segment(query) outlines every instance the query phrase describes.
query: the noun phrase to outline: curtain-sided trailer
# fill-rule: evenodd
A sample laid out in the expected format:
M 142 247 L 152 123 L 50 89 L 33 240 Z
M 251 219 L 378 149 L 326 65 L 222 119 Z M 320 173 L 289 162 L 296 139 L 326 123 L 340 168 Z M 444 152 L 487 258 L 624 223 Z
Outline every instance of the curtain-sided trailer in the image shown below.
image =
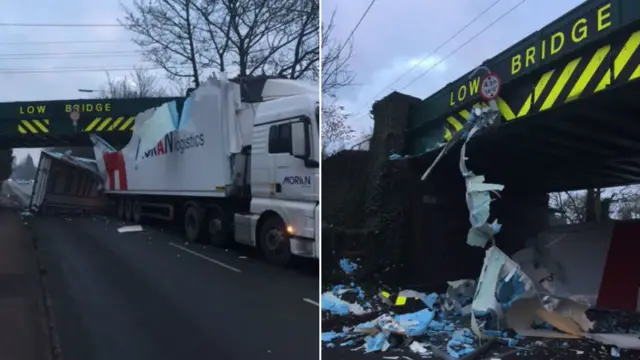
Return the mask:
M 319 219 L 319 92 L 317 87 L 302 81 L 264 77 L 231 81 L 212 78 L 195 90 L 182 102 L 172 101 L 139 114 L 136 118 L 132 139 L 122 150 L 116 150 L 95 134 L 91 135 L 98 165 L 108 196 L 115 201 L 120 218 L 138 223 L 150 218 L 180 222 L 184 228 L 187 240 L 225 246 L 233 241 L 260 248 L 271 262 L 285 265 L 293 255 L 318 258 L 317 238 Z
M 96 164 L 94 160 L 80 158 L 54 152 L 42 151 L 39 162 L 30 200 L 29 207 L 31 211 L 47 213 L 52 211 L 93 212 L 103 211 L 108 204 L 108 200 L 102 192 L 102 182 Z

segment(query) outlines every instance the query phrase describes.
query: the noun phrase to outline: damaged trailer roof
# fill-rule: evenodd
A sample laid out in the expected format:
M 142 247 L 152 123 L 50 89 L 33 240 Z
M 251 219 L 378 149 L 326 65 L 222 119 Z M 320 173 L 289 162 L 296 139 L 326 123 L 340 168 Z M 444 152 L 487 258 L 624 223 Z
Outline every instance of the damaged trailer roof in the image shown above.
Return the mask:
M 63 153 L 42 150 L 42 154 L 44 154 L 61 161 L 72 166 L 82 169 L 87 170 L 100 177 L 100 174 L 95 160 L 86 158 L 82 158 L 68 155 Z
M 487 182 L 504 184 L 511 188 L 525 186 L 528 190 L 550 192 L 582 189 L 594 187 L 606 187 L 640 183 L 640 140 L 640 123 L 634 120 L 640 110 L 637 100 L 640 89 L 640 83 L 631 83 L 622 88 L 613 89 L 589 100 L 569 104 L 531 118 L 525 118 L 494 128 L 485 129 L 470 140 L 467 146 L 468 167 L 475 173 L 486 176 Z M 458 161 L 461 144 L 456 144 L 435 167 L 428 181 L 445 184 L 450 183 L 452 170 L 459 179 Z M 426 170 L 441 150 L 437 149 L 413 158 L 418 172 Z

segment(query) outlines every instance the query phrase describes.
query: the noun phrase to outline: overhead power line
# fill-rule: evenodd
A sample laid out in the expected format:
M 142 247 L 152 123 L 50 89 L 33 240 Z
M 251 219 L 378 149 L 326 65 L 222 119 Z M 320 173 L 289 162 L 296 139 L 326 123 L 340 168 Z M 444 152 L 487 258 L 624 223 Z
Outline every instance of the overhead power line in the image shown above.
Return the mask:
M 472 25 L 480 19 L 489 11 L 503 0 L 496 0 L 487 7 L 472 19 L 459 29 L 451 36 L 439 45 L 427 55 L 420 60 L 405 72 L 398 76 L 390 83 L 384 87 L 354 113 L 358 113 L 371 102 L 375 100 L 387 90 L 397 83 L 407 75 L 427 61 L 441 49 L 452 41 Z
M 522 0 L 502 14 L 496 19 L 483 28 L 466 41 L 456 48 L 451 52 L 441 59 L 432 65 L 427 69 L 403 87 L 396 91 L 402 91 L 413 84 L 432 70 L 455 54 L 486 31 L 492 27 L 523 4 L 527 0 Z M 369 105 L 370 102 L 374 101 L 381 92 L 373 98 L 372 98 L 355 112 L 356 114 L 360 112 L 364 108 Z M 395 81 L 385 88 L 386 89 L 398 81 Z M 491 7 L 496 4 L 494 3 L 489 6 Z M 472 21 L 476 21 L 475 17 Z M 464 26 L 468 28 L 468 24 Z M 406 74 L 404 74 L 399 77 L 402 77 Z
M 102 67 L 80 67 L 82 66 L 68 67 L 40 68 L 24 68 L 22 69 L 0 68 L 0 74 L 38 74 L 59 73 L 82 72 L 105 72 L 128 71 L 133 71 L 139 68 L 146 70 L 164 70 L 160 67 L 154 66 L 124 65 L 123 65 L 122 66 Z M 188 70 L 191 68 L 186 68 L 183 70 Z
M 135 59 L 137 56 L 140 60 L 139 54 L 106 54 L 104 55 L 75 55 L 73 58 L 61 56 L 55 57 L 48 56 L 44 57 L 23 56 L 9 57 L 0 57 L 0 63 L 12 60 L 64 60 L 87 59 L 95 59 L 118 58 L 128 58 Z
M 359 27 L 376 1 L 377 0 L 372 0 L 361 16 L 359 20 L 354 27 L 345 41 L 339 49 L 338 54 L 341 54 L 344 49 L 349 42 L 352 38 Z
M 13 60 L 65 60 L 88 59 L 94 59 L 117 58 L 138 58 L 142 59 L 140 53 L 131 52 L 127 53 L 115 54 L 111 53 L 97 54 L 99 53 L 94 54 L 86 53 L 88 54 L 76 55 L 70 56 L 62 54 L 57 54 L 60 56 L 16 56 L 6 57 L 0 56 L 0 63 Z
M 90 52 L 56 52 L 34 53 L 16 53 L 10 54 L 4 53 L 0 53 L 0 59 L 5 57 L 24 56 L 67 56 L 90 55 L 105 55 L 132 54 L 140 54 L 143 52 L 140 50 L 128 50 L 126 51 L 112 51 Z
M 13 42 L 0 42 L 0 46 L 18 46 L 33 45 L 66 44 L 71 44 L 69 45 L 78 44 L 84 44 L 115 43 L 124 43 L 131 42 L 131 40 L 85 40 L 73 41 L 67 40 L 69 41 L 35 41 Z
M 477 38 L 482 34 L 514 11 L 527 0 L 522 0 L 519 2 L 486 26 L 473 36 L 456 48 L 451 52 L 423 72 L 413 80 L 398 91 L 403 90 L 410 86 L 440 64 L 455 54 L 460 50 Z
M 86 24 L 74 23 L 9 23 L 1 22 L 0 27 L 123 27 L 123 24 L 111 23 Z

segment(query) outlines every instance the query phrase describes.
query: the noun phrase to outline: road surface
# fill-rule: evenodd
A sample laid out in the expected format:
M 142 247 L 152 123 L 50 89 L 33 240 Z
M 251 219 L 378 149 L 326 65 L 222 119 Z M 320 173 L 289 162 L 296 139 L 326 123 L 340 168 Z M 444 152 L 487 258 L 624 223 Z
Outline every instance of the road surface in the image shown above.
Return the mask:
M 16 196 L 18 201 L 20 202 L 22 206 L 26 206 L 29 204 L 33 187 L 33 183 L 23 184 L 19 183 L 15 181 L 4 181 L 2 190 L 6 193 L 10 193 Z
M 182 243 L 175 235 L 145 228 L 145 232 L 117 233 L 122 223 L 102 218 L 86 217 L 29 217 L 29 222 L 38 240 L 47 273 L 47 287 L 52 299 L 54 318 L 64 360 L 214 359 L 237 360 L 261 359 L 296 360 L 318 359 L 319 341 L 318 271 L 289 270 L 277 268 L 251 257 L 243 258 L 241 253 Z
M 0 205 L 0 358 L 15 360 L 36 360 L 49 359 L 48 355 L 52 353 L 47 328 L 40 274 L 31 237 L 23 222 L 8 205 L 6 198 L 0 198 Z

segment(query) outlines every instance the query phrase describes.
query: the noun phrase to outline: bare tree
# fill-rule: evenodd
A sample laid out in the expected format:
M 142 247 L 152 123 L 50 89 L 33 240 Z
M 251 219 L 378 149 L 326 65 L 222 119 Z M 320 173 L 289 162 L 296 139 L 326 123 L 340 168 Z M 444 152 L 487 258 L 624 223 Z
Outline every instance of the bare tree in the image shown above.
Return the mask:
M 107 73 L 107 82 L 104 89 L 101 91 L 100 98 L 106 98 L 118 99 L 131 98 L 158 97 L 168 96 L 165 88 L 160 85 L 158 77 L 154 74 L 143 68 L 136 68 L 133 73 L 120 79 L 112 79 L 109 73 Z
M 294 79 L 311 78 L 319 62 L 319 3 L 315 0 L 147 0 L 136 0 L 132 8 L 125 7 L 126 15 L 122 23 L 136 35 L 135 42 L 143 48 L 146 59 L 166 70 L 172 78 L 186 77 L 194 79 L 194 84 L 198 86 L 204 72 L 210 69 L 218 71 L 236 71 L 240 77 L 256 75 L 277 75 Z
M 640 218 L 640 189 L 634 185 L 616 188 L 604 189 L 591 189 L 580 191 L 553 193 L 549 194 L 550 206 L 562 212 L 567 222 L 575 224 L 596 221 L 601 221 L 608 218 L 614 218 L 622 220 L 636 219 Z
M 185 78 L 179 78 L 173 80 L 171 86 L 168 91 L 169 96 L 186 96 L 189 89 L 193 89 L 193 82 Z
M 299 79 L 311 74 L 319 61 L 319 3 L 314 0 L 199 0 L 195 6 L 205 24 L 203 41 L 213 44 L 212 58 L 208 59 L 210 63 L 220 63 L 223 70 L 230 64 L 237 68 L 239 77 L 265 74 L 282 76 L 293 79 Z
M 165 70 L 170 78 L 191 78 L 198 87 L 200 83 L 200 67 L 203 63 L 202 52 L 196 39 L 200 31 L 201 25 L 200 17 L 193 11 L 192 0 L 134 0 L 132 7 L 122 6 L 126 16 L 120 22 L 130 31 L 137 35 L 133 41 L 142 48 L 145 57 L 150 61 Z
M 352 84 L 355 77 L 355 72 L 350 69 L 350 62 L 353 52 L 353 41 L 350 40 L 346 43 L 342 43 L 336 40 L 333 36 L 335 25 L 334 18 L 335 20 L 336 10 L 334 10 L 331 15 L 327 23 L 323 23 L 322 30 L 322 89 L 323 95 L 336 98 L 337 91 Z
M 266 58 L 261 68 L 263 73 L 271 72 L 280 76 L 292 79 L 306 79 L 317 80 L 319 71 L 320 55 L 320 40 L 319 3 L 315 0 L 290 0 L 290 5 L 283 8 L 286 25 L 276 27 L 274 33 L 267 42 L 270 52 L 261 55 Z
M 347 141 L 354 140 L 356 131 L 346 123 L 349 115 L 345 111 L 343 107 L 335 102 L 328 104 L 323 104 L 322 131 L 322 150 L 323 158 L 325 158 L 344 148 Z
M 585 221 L 586 197 L 584 193 L 579 191 L 573 192 L 565 192 L 549 193 L 549 206 L 561 212 L 563 217 L 570 223 L 574 224 L 586 222 Z
M 353 42 L 343 43 L 333 37 L 334 22 L 336 11 L 334 10 L 328 22 L 322 24 L 322 72 L 321 76 L 323 103 L 322 131 L 323 149 L 323 156 L 326 157 L 344 148 L 346 142 L 352 140 L 356 137 L 356 131 L 348 123 L 349 114 L 345 111 L 344 106 L 339 105 L 338 94 L 339 90 L 352 84 L 355 74 L 348 66 L 352 55 L 353 47 Z

